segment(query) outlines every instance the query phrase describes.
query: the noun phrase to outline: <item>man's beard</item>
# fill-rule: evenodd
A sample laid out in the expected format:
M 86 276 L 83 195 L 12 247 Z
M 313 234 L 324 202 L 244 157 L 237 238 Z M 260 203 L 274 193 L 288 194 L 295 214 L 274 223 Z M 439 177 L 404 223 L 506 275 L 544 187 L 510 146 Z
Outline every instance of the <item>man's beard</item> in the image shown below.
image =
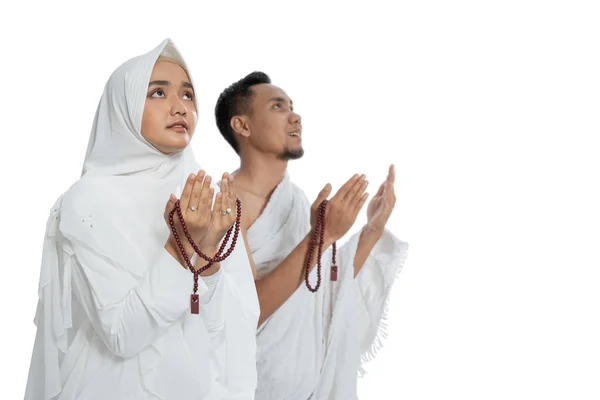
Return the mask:
M 282 152 L 278 155 L 278 159 L 285 161 L 291 160 L 295 160 L 300 158 L 304 155 L 304 151 L 302 147 L 295 149 L 290 149 L 290 148 L 286 146 Z

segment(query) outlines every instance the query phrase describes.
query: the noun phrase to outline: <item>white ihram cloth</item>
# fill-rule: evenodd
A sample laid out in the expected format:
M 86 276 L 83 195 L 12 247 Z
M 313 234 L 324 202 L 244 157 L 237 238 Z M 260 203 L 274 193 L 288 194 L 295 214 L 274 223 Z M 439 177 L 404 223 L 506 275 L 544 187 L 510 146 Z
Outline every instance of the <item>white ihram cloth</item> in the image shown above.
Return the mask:
M 385 335 L 385 322 L 388 297 L 395 278 L 400 271 L 409 247 L 386 230 L 370 254 L 355 280 L 353 264 L 360 234 L 353 235 L 337 252 L 338 278 L 336 282 L 330 282 L 331 248 L 323 254 L 322 285 L 316 294 L 309 291 L 303 282 L 295 292 L 259 329 L 257 336 L 257 361 L 258 377 L 257 400 L 347 400 L 356 399 L 357 375 L 363 373 L 362 364 L 372 358 L 381 346 L 381 340 Z M 286 173 L 281 183 L 277 186 L 263 212 L 248 230 L 247 238 L 257 269 L 258 279 L 269 273 L 286 258 L 310 230 L 310 203 L 303 191 L 293 184 Z M 317 278 L 315 266 L 310 275 L 310 282 L 314 286 Z

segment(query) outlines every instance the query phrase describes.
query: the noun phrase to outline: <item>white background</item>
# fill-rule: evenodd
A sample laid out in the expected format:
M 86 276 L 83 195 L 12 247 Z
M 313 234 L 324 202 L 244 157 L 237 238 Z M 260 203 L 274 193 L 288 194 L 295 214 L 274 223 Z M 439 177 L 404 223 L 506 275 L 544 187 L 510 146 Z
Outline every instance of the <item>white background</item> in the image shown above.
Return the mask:
M 2 5 L 1 93 L 2 173 L 2 262 L 0 279 L 1 351 L 0 399 L 17 399 L 23 396 L 35 331 L 33 323 L 43 234 L 48 213 L 55 199 L 78 178 L 96 106 L 109 74 L 124 60 L 152 49 L 166 37 L 171 37 L 187 59 L 196 82 L 201 118 L 193 144 L 198 159 L 214 175 L 237 168 L 237 158 L 217 132 L 212 111 L 220 90 L 253 70 L 264 70 L 290 95 L 303 118 L 305 158 L 290 164 L 291 176 L 312 198 L 327 181 L 337 188 L 355 172 L 367 173 L 373 194 L 392 162 L 397 166 L 397 205 L 388 227 L 411 246 L 409 258 L 392 294 L 389 336 L 366 377 L 358 382 L 360 399 L 600 399 L 600 212 L 599 177 L 600 35 L 598 6 L 593 1 L 434 1 L 309 3 L 301 2 L 191 2 L 105 1 L 94 2 L 17 2 Z M 364 211 L 353 231 L 365 221 Z

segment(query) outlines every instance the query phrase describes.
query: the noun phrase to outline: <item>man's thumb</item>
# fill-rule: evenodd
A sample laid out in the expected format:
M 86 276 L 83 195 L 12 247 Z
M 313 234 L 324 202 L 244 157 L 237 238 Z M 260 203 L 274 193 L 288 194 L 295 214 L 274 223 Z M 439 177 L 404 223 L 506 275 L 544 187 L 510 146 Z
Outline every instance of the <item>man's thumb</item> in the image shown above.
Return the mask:
M 328 183 L 327 183 L 324 188 L 320 191 L 316 201 L 315 203 L 319 206 L 321 202 L 327 199 L 331 192 L 332 188 L 332 186 Z

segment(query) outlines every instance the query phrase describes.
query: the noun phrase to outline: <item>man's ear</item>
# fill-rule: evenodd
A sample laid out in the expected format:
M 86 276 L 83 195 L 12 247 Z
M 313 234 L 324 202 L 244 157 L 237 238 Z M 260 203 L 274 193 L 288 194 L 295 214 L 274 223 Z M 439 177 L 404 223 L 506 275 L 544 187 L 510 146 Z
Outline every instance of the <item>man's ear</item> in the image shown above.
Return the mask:
M 241 135 L 243 137 L 249 137 L 251 133 L 250 129 L 249 124 L 245 116 L 233 116 L 230 122 L 230 125 L 234 133 Z

